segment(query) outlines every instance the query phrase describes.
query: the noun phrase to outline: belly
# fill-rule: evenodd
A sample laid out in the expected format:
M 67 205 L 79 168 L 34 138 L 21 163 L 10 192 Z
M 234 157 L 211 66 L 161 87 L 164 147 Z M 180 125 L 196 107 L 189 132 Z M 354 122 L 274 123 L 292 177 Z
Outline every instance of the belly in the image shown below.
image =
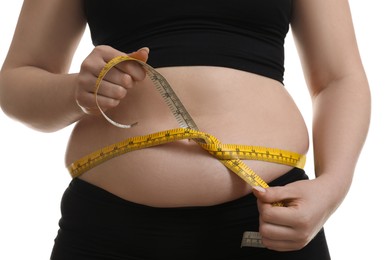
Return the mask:
M 252 74 L 231 69 L 213 67 L 161 68 L 160 73 L 164 75 L 189 112 L 201 131 L 214 135 L 223 143 L 264 146 L 288 150 L 299 153 L 305 154 L 308 148 L 308 133 L 303 119 L 295 104 L 283 86 L 276 81 Z M 152 206 L 170 207 L 177 206 L 211 205 L 235 199 L 251 192 L 251 187 L 229 170 L 194 141 L 183 140 L 130 152 L 105 162 L 78 177 L 130 201 Z M 131 90 L 119 106 L 106 113 L 113 119 L 122 123 L 139 122 L 135 128 L 121 129 L 110 124 L 102 116 L 89 116 L 77 123 L 70 138 L 65 163 L 70 164 L 83 156 L 110 144 L 118 142 L 129 137 L 143 135 L 178 127 L 176 120 L 150 80 L 146 79 Z M 257 161 L 245 161 L 258 175 L 268 182 L 282 175 L 289 170 L 289 166 Z

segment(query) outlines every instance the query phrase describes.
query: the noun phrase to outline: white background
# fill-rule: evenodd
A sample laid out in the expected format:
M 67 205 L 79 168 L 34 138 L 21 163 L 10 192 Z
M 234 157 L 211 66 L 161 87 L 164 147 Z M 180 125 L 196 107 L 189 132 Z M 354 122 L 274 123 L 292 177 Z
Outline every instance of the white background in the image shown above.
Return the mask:
M 390 172 L 386 163 L 389 159 L 390 137 L 389 115 L 390 109 L 390 87 L 388 83 L 390 54 L 390 45 L 389 32 L 390 20 L 389 16 L 390 2 L 386 0 L 351 0 L 350 2 L 361 54 L 372 89 L 373 107 L 372 121 L 369 135 L 357 167 L 353 185 L 344 203 L 326 224 L 326 229 L 329 245 L 333 259 L 362 259 L 389 260 L 390 256 L 388 235 L 390 231 L 389 225 L 390 217 L 388 208 Z M 61 196 L 70 179 L 63 161 L 63 156 L 67 140 L 71 127 L 52 134 L 42 133 L 30 129 L 19 123 L 8 118 L 0 111 L 0 259 L 8 260 L 19 259 L 49 259 L 60 215 L 59 209 Z M 300 65 L 290 33 L 286 42 L 286 86 L 301 109 L 309 127 L 311 123 L 311 106 L 300 68 Z M 12 38 L 22 1 L 20 0 L 4 1 L 0 2 L 0 65 L 3 61 Z M 89 41 L 88 30 L 73 61 L 72 72 L 76 72 L 83 58 L 88 54 L 92 47 Z M 312 176 L 313 168 L 310 152 L 306 171 Z

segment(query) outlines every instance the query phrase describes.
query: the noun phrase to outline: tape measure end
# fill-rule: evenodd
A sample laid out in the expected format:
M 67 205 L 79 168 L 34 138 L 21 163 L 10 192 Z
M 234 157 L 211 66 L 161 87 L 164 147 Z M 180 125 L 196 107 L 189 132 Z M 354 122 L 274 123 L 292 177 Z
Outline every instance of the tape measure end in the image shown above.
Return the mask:
M 135 123 L 130 124 L 130 128 L 134 127 L 138 125 L 138 122 L 133 122 Z

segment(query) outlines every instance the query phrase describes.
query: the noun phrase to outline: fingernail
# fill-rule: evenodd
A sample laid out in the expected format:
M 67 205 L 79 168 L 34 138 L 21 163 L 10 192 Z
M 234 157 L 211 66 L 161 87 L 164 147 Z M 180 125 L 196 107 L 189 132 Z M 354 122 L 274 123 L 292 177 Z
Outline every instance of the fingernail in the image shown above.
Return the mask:
M 148 47 L 145 47 L 141 48 L 137 51 L 144 51 L 148 53 L 149 55 L 150 49 Z
M 259 186 L 256 186 L 252 188 L 260 192 L 265 192 L 266 191 L 263 187 Z

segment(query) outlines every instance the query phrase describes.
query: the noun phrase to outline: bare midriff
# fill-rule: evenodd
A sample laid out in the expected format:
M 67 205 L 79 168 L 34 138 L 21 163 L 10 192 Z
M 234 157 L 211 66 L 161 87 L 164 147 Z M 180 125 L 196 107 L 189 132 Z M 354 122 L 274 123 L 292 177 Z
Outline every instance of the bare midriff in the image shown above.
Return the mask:
M 200 131 L 210 133 L 226 144 L 255 145 L 282 149 L 303 154 L 307 152 L 309 142 L 307 129 L 304 120 L 295 103 L 283 85 L 278 81 L 250 73 L 227 68 L 199 66 L 195 67 L 174 67 L 157 69 L 168 81 L 198 126 Z M 130 152 L 105 162 L 85 172 L 79 178 L 108 191 L 126 200 L 151 206 L 161 207 L 201 206 L 218 204 L 239 198 L 251 192 L 252 188 L 193 141 L 183 140 L 167 144 Z M 94 151 L 127 138 L 179 127 L 173 115 L 149 79 L 145 79 L 129 90 L 128 94 L 118 107 L 105 113 L 119 123 L 129 123 L 138 122 L 138 126 L 128 129 L 123 129 L 112 126 L 103 116 L 87 116 L 76 124 L 69 141 L 66 157 L 67 165 Z M 286 173 L 292 167 L 268 162 L 244 160 L 246 164 L 252 168 L 264 181 L 269 182 Z

